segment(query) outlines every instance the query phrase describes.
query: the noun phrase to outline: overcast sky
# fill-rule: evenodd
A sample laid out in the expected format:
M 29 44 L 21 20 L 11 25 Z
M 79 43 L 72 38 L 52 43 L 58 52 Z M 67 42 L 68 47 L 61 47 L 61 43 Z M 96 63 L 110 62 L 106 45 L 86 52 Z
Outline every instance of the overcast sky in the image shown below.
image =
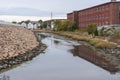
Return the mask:
M 66 15 L 66 13 L 73 12 L 71 11 L 78 10 L 86 8 L 100 4 L 111 1 L 109 0 L 0 0 L 0 16 L 3 16 L 0 19 L 2 19 L 4 15 L 5 18 L 5 15 L 10 16 L 30 16 L 45 17 L 49 17 L 51 12 L 52 12 L 54 17 L 56 16 L 59 17 L 65 17 Z

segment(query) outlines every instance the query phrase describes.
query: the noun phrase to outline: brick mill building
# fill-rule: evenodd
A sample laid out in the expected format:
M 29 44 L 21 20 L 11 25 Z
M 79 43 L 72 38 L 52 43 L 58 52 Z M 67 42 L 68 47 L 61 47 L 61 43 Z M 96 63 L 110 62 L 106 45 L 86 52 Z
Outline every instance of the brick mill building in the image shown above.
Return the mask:
M 68 13 L 67 16 L 67 18 L 69 21 L 75 23 L 73 22 L 77 23 L 78 27 L 81 29 L 85 29 L 88 25 L 93 24 L 97 24 L 98 27 L 103 26 L 116 26 L 120 25 L 120 2 L 115 0 L 111 0 L 111 2 L 109 2 L 102 4 L 96 6 L 81 10 L 72 12 L 73 13 Z

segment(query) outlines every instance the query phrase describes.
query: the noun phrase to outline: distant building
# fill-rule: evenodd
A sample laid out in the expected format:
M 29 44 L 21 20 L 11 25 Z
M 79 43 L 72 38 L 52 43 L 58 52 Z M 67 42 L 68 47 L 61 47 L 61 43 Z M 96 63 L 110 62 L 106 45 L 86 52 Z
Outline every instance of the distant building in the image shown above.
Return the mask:
M 67 19 L 51 19 L 53 20 L 49 20 L 45 21 L 46 25 L 46 29 L 47 29 L 50 30 L 48 29 L 53 30 L 54 28 L 54 23 L 56 20 L 65 21 Z
M 97 24 L 98 27 L 107 26 L 120 26 L 120 1 L 112 0 L 110 1 L 112 2 L 109 2 L 95 6 L 81 10 L 72 12 L 73 13 L 68 13 L 67 16 L 67 18 L 70 22 L 77 23 L 78 27 L 81 29 L 85 29 L 88 25 L 93 24 Z
M 24 21 L 23 23 L 22 21 L 21 26 L 26 27 L 27 27 L 27 25 Z
M 25 28 L 32 29 L 38 29 L 38 28 L 41 24 L 37 21 L 31 21 L 27 24 L 24 22 L 21 23 L 21 26 L 24 26 Z

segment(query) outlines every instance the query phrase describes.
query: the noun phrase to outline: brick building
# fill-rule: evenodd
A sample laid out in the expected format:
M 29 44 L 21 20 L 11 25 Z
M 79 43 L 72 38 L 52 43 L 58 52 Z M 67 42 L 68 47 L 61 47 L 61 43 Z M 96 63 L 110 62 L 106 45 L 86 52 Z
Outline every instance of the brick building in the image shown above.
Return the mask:
M 67 16 L 67 18 L 69 21 L 75 23 L 73 22 L 77 23 L 77 24 L 80 29 L 84 29 L 85 28 L 90 24 L 97 24 L 98 27 L 105 26 L 114 26 L 112 25 L 116 26 L 120 25 L 120 2 L 115 0 L 111 0 L 111 2 L 106 3 L 95 6 L 85 9 L 77 11 L 71 12 L 73 13 L 68 13 Z

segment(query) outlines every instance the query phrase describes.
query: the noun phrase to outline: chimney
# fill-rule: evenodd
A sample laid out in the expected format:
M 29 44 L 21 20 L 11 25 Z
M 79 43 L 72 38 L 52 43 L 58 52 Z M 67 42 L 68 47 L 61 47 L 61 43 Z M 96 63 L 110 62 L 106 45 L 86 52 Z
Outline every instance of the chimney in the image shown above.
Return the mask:
M 117 2 L 117 0 L 111 0 L 111 2 Z

